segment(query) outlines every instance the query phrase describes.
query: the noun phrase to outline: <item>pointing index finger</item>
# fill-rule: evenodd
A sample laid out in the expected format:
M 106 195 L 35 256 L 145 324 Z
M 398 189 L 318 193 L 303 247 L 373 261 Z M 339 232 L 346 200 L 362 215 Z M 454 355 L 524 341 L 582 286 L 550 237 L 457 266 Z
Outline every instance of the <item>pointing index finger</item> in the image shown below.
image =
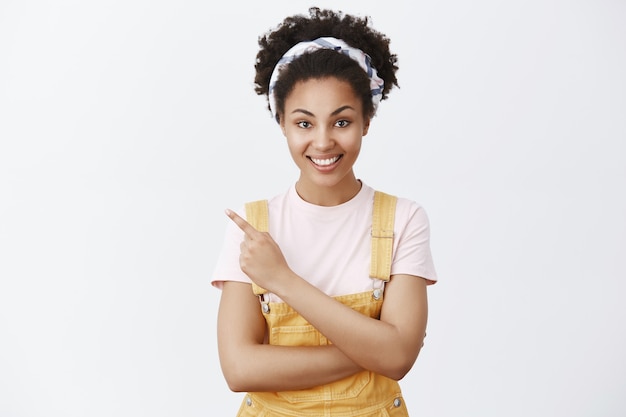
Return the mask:
M 249 237 L 253 237 L 253 235 L 258 232 L 253 226 L 235 212 L 229 209 L 226 209 L 225 212 L 228 217 Z

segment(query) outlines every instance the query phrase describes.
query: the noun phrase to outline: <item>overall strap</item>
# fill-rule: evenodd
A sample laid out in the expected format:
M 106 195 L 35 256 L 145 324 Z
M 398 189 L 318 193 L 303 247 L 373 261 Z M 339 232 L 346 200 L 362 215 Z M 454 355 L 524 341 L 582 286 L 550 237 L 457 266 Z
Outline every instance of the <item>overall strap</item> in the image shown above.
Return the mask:
M 391 268 L 394 231 L 395 210 L 397 197 L 390 195 L 376 190 L 374 198 L 371 239 L 370 277 L 385 281 L 389 281 Z
M 269 221 L 268 204 L 267 200 L 259 200 L 257 201 L 249 202 L 245 204 L 246 216 L 247 221 L 257 230 L 263 232 L 269 232 Z M 267 291 L 253 282 L 252 285 L 253 291 L 255 295 L 261 295 L 267 293 Z

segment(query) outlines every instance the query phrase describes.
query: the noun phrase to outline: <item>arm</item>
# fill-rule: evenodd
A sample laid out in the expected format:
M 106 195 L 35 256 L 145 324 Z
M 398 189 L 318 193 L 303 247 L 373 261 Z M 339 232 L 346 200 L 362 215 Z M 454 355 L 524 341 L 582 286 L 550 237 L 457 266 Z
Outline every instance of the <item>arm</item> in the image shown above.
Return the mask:
M 427 322 L 427 306 L 426 281 L 418 277 L 406 275 L 395 275 L 387 285 L 380 320 L 364 316 L 330 297 L 297 275 L 288 267 L 280 249 L 269 234 L 257 231 L 243 219 L 231 211 L 227 215 L 246 233 L 241 248 L 240 264 L 242 269 L 253 281 L 277 295 L 298 312 L 330 340 L 335 346 L 355 363 L 361 367 L 394 379 L 401 379 L 412 367 L 422 346 Z
M 304 389 L 332 382 L 363 370 L 335 346 L 301 347 L 276 346 L 265 344 L 266 324 L 260 309 L 259 299 L 252 293 L 250 284 L 235 282 L 225 282 L 222 291 L 218 315 L 218 350 L 223 373 L 230 389 L 234 391 L 278 391 Z
M 427 320 L 427 305 L 426 282 L 423 278 L 406 275 L 394 275 L 387 285 L 380 320 L 374 319 L 361 314 L 329 297 L 302 279 L 295 276 L 282 280 L 272 290 L 304 317 L 336 346 L 357 364 L 364 368 L 396 380 L 403 378 L 413 365 L 423 344 Z

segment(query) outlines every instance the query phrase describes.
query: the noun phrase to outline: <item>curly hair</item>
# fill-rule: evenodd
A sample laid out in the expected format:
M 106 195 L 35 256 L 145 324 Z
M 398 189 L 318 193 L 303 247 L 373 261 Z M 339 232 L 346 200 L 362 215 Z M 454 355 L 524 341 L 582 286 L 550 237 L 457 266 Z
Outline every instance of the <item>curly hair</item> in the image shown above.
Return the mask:
M 338 11 L 325 10 L 313 6 L 309 11 L 309 16 L 295 15 L 286 18 L 277 27 L 260 37 L 258 41 L 260 49 L 256 57 L 255 93 L 268 96 L 270 78 L 275 67 L 283 55 L 293 46 L 302 41 L 309 41 L 322 37 L 334 37 L 342 40 L 352 47 L 360 49 L 370 56 L 372 65 L 384 82 L 381 100 L 385 100 L 393 86 L 399 86 L 395 74 L 398 68 L 396 55 L 391 53 L 389 47 L 390 40 L 383 34 L 373 29 L 367 17 L 358 17 Z M 368 76 L 355 61 L 344 55 L 330 50 L 318 50 L 300 56 L 281 71 L 279 80 L 273 90 L 278 111 L 276 116 L 277 122 L 284 109 L 284 101 L 297 82 L 315 78 L 322 78 L 330 76 L 349 82 L 358 96 L 362 99 L 364 115 L 371 117 L 373 110 Z

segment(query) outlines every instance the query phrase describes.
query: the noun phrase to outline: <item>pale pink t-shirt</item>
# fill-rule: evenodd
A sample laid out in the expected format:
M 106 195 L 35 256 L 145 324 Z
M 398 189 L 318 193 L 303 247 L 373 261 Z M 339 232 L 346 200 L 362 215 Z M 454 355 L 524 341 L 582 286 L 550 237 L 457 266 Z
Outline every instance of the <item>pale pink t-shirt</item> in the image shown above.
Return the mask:
M 270 234 L 280 247 L 289 266 L 297 274 L 330 296 L 352 294 L 371 290 L 376 283 L 369 277 L 370 253 L 370 237 L 374 189 L 364 184 L 358 194 L 347 202 L 337 206 L 328 207 L 313 205 L 301 199 L 293 184 L 286 192 L 269 200 L 269 220 Z M 438 280 L 432 258 L 429 241 L 430 235 L 428 218 L 423 208 L 415 202 L 402 198 L 398 198 L 395 218 L 393 254 L 391 274 L 406 274 L 425 278 L 430 285 Z M 221 289 L 224 281 L 252 282 L 241 270 L 239 264 L 240 245 L 244 233 L 228 219 L 224 243 L 210 284 Z M 281 301 L 278 297 L 270 295 L 270 301 Z M 245 216 L 240 209 L 239 214 Z

